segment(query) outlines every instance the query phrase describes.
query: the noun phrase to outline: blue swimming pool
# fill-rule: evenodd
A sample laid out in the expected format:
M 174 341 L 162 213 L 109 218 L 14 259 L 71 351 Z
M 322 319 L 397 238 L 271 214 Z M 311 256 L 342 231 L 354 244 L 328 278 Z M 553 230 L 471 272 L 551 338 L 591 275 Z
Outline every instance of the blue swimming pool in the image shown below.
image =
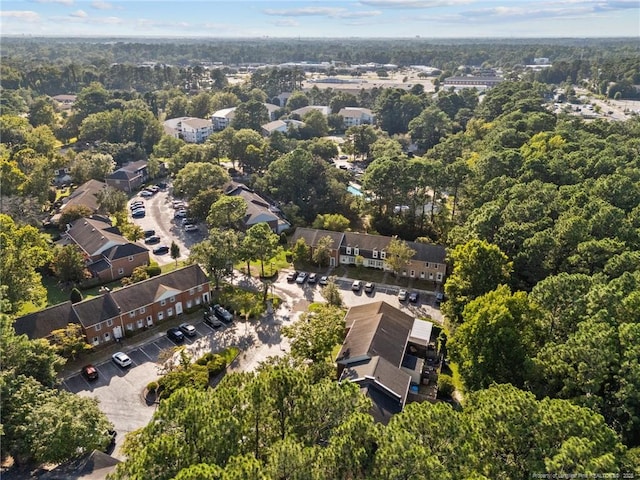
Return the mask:
M 350 185 L 347 187 L 347 191 L 353 195 L 357 196 L 361 196 L 363 195 L 361 190 L 352 185 Z

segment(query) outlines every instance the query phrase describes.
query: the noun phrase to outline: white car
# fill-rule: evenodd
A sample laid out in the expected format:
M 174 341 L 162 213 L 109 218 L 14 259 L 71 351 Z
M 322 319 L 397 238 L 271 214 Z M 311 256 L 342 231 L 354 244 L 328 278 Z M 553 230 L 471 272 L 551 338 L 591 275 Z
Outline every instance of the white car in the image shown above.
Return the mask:
M 183 323 L 179 325 L 179 329 L 185 334 L 189 336 L 195 336 L 197 332 L 194 326 L 190 324 L 186 323 Z
M 187 232 L 193 232 L 198 230 L 198 228 L 196 225 L 190 224 L 186 224 L 184 227 L 184 231 Z
M 154 195 L 154 193 L 148 190 L 144 190 L 140 192 L 140 196 L 145 197 L 150 197 Z
M 129 356 L 122 352 L 117 352 L 112 355 L 112 360 L 118 365 L 123 368 L 130 366 L 132 363 L 132 361 Z
M 187 211 L 183 209 L 179 210 L 174 214 L 175 219 L 176 218 L 185 218 L 187 215 Z
M 402 289 L 399 291 L 398 298 L 401 301 L 405 301 L 407 298 L 407 291 L 406 289 Z

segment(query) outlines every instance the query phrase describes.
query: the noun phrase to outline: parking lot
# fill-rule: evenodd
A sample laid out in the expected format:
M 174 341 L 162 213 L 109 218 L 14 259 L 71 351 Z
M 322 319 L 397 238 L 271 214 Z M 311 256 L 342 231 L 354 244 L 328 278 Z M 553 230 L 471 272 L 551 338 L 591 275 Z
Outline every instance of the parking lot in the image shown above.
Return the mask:
M 160 243 L 144 246 L 150 250 L 150 256 L 161 265 L 169 263 L 173 260 L 169 254 L 154 255 L 151 250 L 163 245 L 170 246 L 174 240 L 180 249 L 179 260 L 185 260 L 189 255 L 191 246 L 203 240 L 206 234 L 206 227 L 200 224 L 198 231 L 186 232 L 183 227 L 181 218 L 174 218 L 175 212 L 171 204 L 173 198 L 171 194 L 171 186 L 150 197 L 143 197 L 139 194 L 131 198 L 129 203 L 140 200 L 144 202 L 146 213 L 145 218 L 129 219 L 144 230 L 154 230 L 160 238 Z M 140 240 L 140 244 L 144 244 L 144 240 Z
M 155 405 L 149 405 L 143 397 L 143 391 L 148 383 L 158 379 L 161 373 L 158 361 L 163 351 L 166 356 L 178 345 L 171 341 L 163 329 L 143 344 L 133 347 L 123 345 L 122 350 L 132 359 L 132 366 L 123 369 L 110 360 L 95 364 L 99 374 L 98 380 L 89 381 L 79 372 L 64 379 L 61 385 L 69 391 L 82 396 L 99 399 L 100 408 L 113 424 L 118 434 L 116 441 L 116 449 L 112 454 L 117 458 L 123 458 L 119 450 L 126 434 L 147 424 L 150 420 L 155 409 Z M 196 335 L 192 337 L 186 336 L 184 344 L 195 357 L 207 352 L 222 349 L 238 342 L 238 327 L 234 324 L 215 329 L 199 320 L 192 323 L 196 329 Z

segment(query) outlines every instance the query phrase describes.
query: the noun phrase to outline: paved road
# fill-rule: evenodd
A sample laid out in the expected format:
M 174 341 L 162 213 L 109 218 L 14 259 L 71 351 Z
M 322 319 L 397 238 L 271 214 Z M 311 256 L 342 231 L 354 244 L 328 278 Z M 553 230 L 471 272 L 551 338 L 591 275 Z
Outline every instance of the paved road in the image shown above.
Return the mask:
M 139 194 L 130 200 L 141 200 L 145 202 L 146 212 L 146 217 L 139 219 L 130 219 L 136 224 L 140 226 L 143 230 L 155 230 L 157 235 L 161 237 L 160 243 L 153 245 L 144 245 L 150 250 L 150 256 L 161 265 L 169 263 L 173 261 L 169 254 L 157 255 L 151 253 L 151 250 L 160 245 L 165 245 L 170 246 L 173 240 L 180 248 L 180 255 L 179 260 L 185 260 L 189 255 L 191 246 L 196 243 L 201 242 L 205 235 L 205 226 L 200 225 L 200 230 L 195 232 L 185 232 L 182 227 L 181 223 L 181 219 L 174 219 L 175 210 L 171 206 L 172 198 L 170 185 L 169 188 L 159 192 L 151 197 L 141 197 Z M 145 244 L 141 239 L 140 243 Z

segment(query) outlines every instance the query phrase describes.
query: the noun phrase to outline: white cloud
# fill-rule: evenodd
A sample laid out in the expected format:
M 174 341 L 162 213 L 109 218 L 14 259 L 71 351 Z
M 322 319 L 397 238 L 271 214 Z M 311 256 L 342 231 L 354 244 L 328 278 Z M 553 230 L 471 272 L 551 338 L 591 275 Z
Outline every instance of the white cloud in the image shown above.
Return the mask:
M 280 27 L 296 27 L 300 25 L 301 24 L 297 21 L 289 18 L 284 18 L 286 19 L 282 19 L 271 22 L 272 25 Z
M 262 12 L 272 16 L 294 17 L 313 16 L 324 16 L 332 18 L 359 18 L 377 16 L 383 12 L 377 11 L 350 11 L 344 8 L 335 7 L 302 7 L 304 8 L 282 9 L 267 9 Z
M 36 0 L 37 3 L 55 3 L 70 6 L 74 4 L 74 0 Z
M 24 21 L 25 22 L 38 22 L 42 19 L 39 14 L 33 11 L 0 11 L 0 17 L 8 18 L 12 18 Z
M 108 10 L 113 9 L 113 5 L 111 3 L 104 1 L 100 0 L 96 0 L 91 3 L 92 8 L 100 10 Z
M 81 10 L 78 10 L 70 14 L 71 17 L 78 18 L 87 18 L 88 16 L 88 15 L 85 11 Z
M 424 9 L 442 7 L 448 7 L 473 3 L 473 0 L 359 0 L 359 3 L 363 5 L 385 8 L 417 9 Z

